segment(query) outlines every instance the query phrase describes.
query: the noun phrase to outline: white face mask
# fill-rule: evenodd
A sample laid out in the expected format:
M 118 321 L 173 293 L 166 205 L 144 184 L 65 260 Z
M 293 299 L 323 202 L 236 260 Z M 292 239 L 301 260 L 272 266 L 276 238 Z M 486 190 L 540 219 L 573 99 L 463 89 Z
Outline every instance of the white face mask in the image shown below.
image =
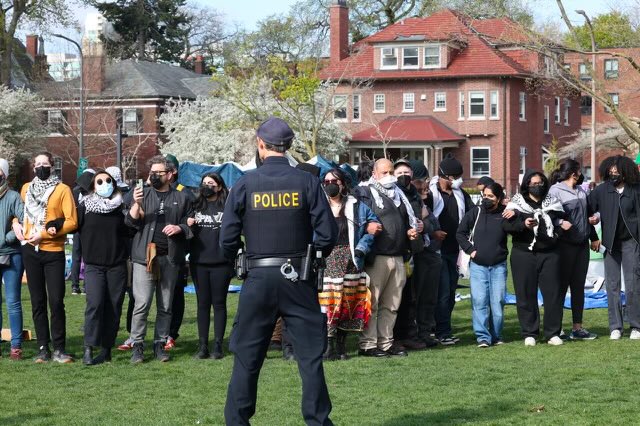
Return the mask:
M 385 188 L 390 189 L 397 183 L 397 179 L 396 177 L 391 175 L 388 175 L 383 177 L 377 182 Z
M 463 182 L 463 180 L 461 176 L 460 178 L 456 179 L 451 182 L 451 185 L 453 189 L 458 189 L 462 186 Z

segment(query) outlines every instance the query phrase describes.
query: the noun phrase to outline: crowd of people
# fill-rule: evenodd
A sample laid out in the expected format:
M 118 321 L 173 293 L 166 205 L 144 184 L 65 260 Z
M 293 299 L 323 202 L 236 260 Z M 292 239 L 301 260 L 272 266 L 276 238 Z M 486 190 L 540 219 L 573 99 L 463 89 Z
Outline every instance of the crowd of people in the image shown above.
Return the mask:
M 476 183 L 481 196 L 476 203 L 462 187 L 463 166 L 456 158 L 447 155 L 432 178 L 422 161 L 380 159 L 359 164 L 357 183 L 339 167 L 318 175 L 338 236 L 327 260 L 317 299 L 326 319 L 325 360 L 347 360 L 347 333 L 358 333 L 358 355 L 369 357 L 407 356 L 407 351 L 458 344 L 451 319 L 460 272 L 468 267 L 472 308 L 472 324 L 479 349 L 502 344 L 507 276 L 511 269 L 522 338 L 527 347 L 539 342 L 541 320 L 537 298 L 539 290 L 544 302 L 543 337 L 549 345 L 562 345 L 565 339 L 591 340 L 598 337 L 583 326 L 584 286 L 591 250 L 604 252 L 610 339 L 620 339 L 624 333 L 620 270 L 624 272 L 625 295 L 631 339 L 640 339 L 640 281 L 636 272 L 640 259 L 640 174 L 634 162 L 625 156 L 608 157 L 600 167 L 601 184 L 584 190 L 580 163 L 567 158 L 548 178 L 542 171 L 528 171 L 523 178 L 518 193 L 509 198 L 501 185 L 486 175 Z M 187 261 L 197 294 L 198 359 L 223 358 L 228 287 L 235 270 L 220 241 L 230 189 L 218 173 L 205 173 L 196 192 L 177 184 L 178 164 L 174 156 L 151 158 L 149 176 L 130 186 L 123 182 L 118 167 L 83 171 L 72 190 L 53 173 L 51 153 L 43 152 L 33 157 L 34 178 L 17 192 L 8 187 L 9 163 L 0 158 L 0 231 L 5 236 L 0 243 L 0 267 L 11 332 L 10 359 L 22 360 L 22 333 L 21 280 L 25 270 L 38 348 L 35 362 L 74 362 L 66 350 L 65 283 L 65 244 L 67 234 L 73 233 L 71 294 L 86 294 L 83 363 L 90 366 L 110 361 L 120 325 L 125 295 L 130 296 L 126 323 L 130 338 L 117 348 L 131 351 L 131 363 L 143 363 L 149 312 L 155 295 L 156 313 L 153 341 L 153 358 L 166 363 L 183 319 Z M 572 326 L 566 334 L 562 327 L 564 299 L 570 289 Z M 84 266 L 84 286 L 79 281 L 81 262 Z M 281 339 L 286 341 L 286 320 Z M 602 237 L 595 230 L 601 223 Z M 513 243 L 509 254 L 508 236 Z

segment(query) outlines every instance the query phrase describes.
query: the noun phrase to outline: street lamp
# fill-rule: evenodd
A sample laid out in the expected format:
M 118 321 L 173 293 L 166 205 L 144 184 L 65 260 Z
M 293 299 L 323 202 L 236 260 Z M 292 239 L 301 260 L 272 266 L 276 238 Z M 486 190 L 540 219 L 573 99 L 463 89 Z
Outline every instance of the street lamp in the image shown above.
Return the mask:
M 575 10 L 576 13 L 583 16 L 588 26 L 591 40 L 592 57 L 591 66 L 591 87 L 592 91 L 591 114 L 591 181 L 595 181 L 596 161 L 596 120 L 595 97 L 592 95 L 595 94 L 595 81 L 596 75 L 595 71 L 596 67 L 596 46 L 593 27 L 591 22 L 588 16 L 584 10 Z
M 84 127 L 85 123 L 84 94 L 84 81 L 83 58 L 83 53 L 81 45 L 77 42 L 63 35 L 59 34 L 52 34 L 52 36 L 63 39 L 75 45 L 79 51 L 80 73 L 80 121 L 79 126 L 80 130 L 79 151 L 79 157 L 82 158 L 84 157 Z

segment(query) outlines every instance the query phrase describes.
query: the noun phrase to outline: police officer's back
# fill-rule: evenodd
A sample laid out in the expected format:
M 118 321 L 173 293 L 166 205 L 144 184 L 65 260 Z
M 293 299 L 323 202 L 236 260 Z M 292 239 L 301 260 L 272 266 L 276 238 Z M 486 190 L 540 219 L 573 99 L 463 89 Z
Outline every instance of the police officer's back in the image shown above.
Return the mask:
M 331 250 L 337 236 L 337 227 L 319 182 L 311 174 L 291 167 L 284 155 L 295 135 L 282 119 L 270 118 L 259 127 L 257 133 L 259 155 L 263 162 L 261 167 L 243 176 L 232 188 L 227 201 L 221 231 L 221 244 L 227 258 L 232 259 L 241 245 L 239 236 L 244 233 L 246 246 L 248 274 L 241 291 L 237 314 L 231 336 L 230 350 L 236 355 L 224 413 L 228 425 L 246 425 L 255 411 L 258 377 L 277 317 L 282 316 L 288 328 L 295 350 L 303 386 L 302 409 L 305 422 L 310 425 L 331 425 L 329 418 L 331 407 L 322 365 L 326 331 L 326 321 L 318 303 L 317 290 L 314 279 L 303 281 L 300 276 L 308 245 L 313 242 L 327 256 Z

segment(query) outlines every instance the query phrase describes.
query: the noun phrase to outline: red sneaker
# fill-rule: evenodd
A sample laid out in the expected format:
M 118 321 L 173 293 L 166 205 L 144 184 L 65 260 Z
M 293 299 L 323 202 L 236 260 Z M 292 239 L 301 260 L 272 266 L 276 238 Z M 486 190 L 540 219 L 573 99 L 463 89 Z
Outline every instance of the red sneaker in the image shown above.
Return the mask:
M 176 346 L 176 343 L 174 338 L 170 337 L 168 337 L 167 341 L 164 347 L 165 352 L 166 351 L 170 350 Z
M 22 349 L 20 348 L 11 348 L 10 353 L 10 359 L 14 361 L 17 361 L 22 360 Z
M 132 349 L 133 347 L 133 341 L 129 338 L 122 344 L 117 347 L 118 350 L 123 351 L 128 351 Z

